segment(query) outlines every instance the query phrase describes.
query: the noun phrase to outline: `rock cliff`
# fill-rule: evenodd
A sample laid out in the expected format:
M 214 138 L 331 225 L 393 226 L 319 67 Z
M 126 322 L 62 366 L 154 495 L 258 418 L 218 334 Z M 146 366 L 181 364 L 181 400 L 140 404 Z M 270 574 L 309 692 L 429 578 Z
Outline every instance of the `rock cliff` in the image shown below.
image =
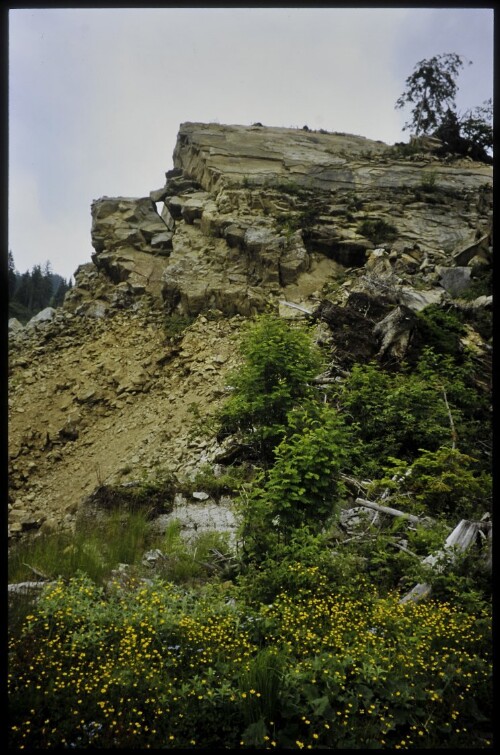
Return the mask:
M 434 302 L 481 312 L 491 306 L 491 295 L 462 298 L 492 263 L 492 166 L 453 157 L 439 159 L 425 141 L 391 146 L 353 135 L 267 127 L 186 123 L 181 125 L 165 184 L 145 198 L 98 198 L 91 206 L 92 261 L 80 267 L 62 308 L 47 313 L 23 328 L 13 322 L 10 332 L 9 393 L 9 535 L 14 538 L 26 533 L 74 526 L 79 509 L 102 483 L 127 484 L 163 470 L 186 476 L 221 452 L 215 438 L 199 430 L 228 393 L 227 377 L 238 362 L 236 335 L 246 317 L 271 309 L 287 317 L 304 316 L 304 309 L 316 317 L 318 339 L 335 343 L 332 369 L 345 367 L 355 347 L 359 358 L 404 356 L 412 313 Z M 490 348 L 471 323 L 467 337 L 482 359 Z

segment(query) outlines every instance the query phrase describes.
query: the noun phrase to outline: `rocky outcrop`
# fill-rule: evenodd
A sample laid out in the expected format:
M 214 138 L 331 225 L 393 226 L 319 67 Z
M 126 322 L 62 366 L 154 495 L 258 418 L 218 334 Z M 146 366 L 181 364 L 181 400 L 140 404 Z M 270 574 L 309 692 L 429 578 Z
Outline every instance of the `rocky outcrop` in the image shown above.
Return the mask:
M 459 159 L 452 161 L 438 158 L 428 146 L 418 143 L 409 154 L 400 148 L 351 135 L 290 129 L 187 123 L 181 125 L 174 153 L 174 169 L 167 172 L 165 186 L 140 199 L 102 198 L 92 204 L 92 238 L 95 266 L 117 283 L 127 283 L 133 292 L 161 296 L 168 311 L 192 315 L 211 309 L 246 316 L 262 310 L 279 297 L 303 302 L 321 294 L 321 288 L 338 277 L 338 266 L 362 270 L 374 252 L 382 247 L 389 256 L 391 267 L 404 287 L 404 275 L 418 278 L 420 291 L 436 287 L 436 265 L 467 265 L 473 256 L 487 258 L 490 252 L 492 166 Z
M 416 313 L 432 303 L 460 307 L 483 322 L 493 303 L 488 291 L 472 292 L 491 267 L 492 166 L 468 160 L 437 158 L 434 144 L 416 143 L 410 151 L 351 135 L 290 129 L 186 123 L 180 126 L 172 170 L 167 171 L 165 185 L 144 198 L 104 197 L 91 203 L 93 260 L 79 267 L 62 308 L 41 313 L 25 328 L 16 321 L 9 322 L 9 530 L 11 537 L 75 525 L 78 509 L 101 484 L 121 484 L 154 475 L 158 469 L 187 476 L 222 453 L 208 431 L 211 415 L 229 393 L 229 377 L 239 358 L 235 339 L 246 316 L 269 309 L 289 318 L 309 316 L 316 324 L 317 342 L 332 343 L 331 381 L 358 360 L 404 358 Z M 467 337 L 481 360 L 489 344 L 470 327 Z
M 158 296 L 161 289 L 161 278 L 164 267 L 160 258 L 168 257 L 172 249 L 172 230 L 168 223 L 158 213 L 154 202 L 149 198 L 104 198 L 92 202 L 91 210 L 92 219 L 91 238 L 95 251 L 92 257 L 97 268 L 105 272 L 114 283 L 127 282 L 133 293 L 142 294 L 147 291 Z

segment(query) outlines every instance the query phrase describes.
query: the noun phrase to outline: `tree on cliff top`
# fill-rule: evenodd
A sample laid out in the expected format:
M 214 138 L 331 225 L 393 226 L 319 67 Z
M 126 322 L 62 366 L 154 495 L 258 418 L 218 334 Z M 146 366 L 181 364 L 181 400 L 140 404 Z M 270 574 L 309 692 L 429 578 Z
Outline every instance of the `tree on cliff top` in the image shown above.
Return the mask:
M 409 103 L 413 104 L 412 120 L 404 125 L 404 129 L 415 127 L 415 135 L 424 134 L 429 134 L 439 126 L 448 108 L 452 107 L 458 89 L 456 78 L 463 65 L 463 58 L 454 52 L 435 56 L 427 60 L 422 60 L 417 63 L 413 72 L 406 80 L 406 91 L 397 99 L 396 108 L 401 109 Z
M 438 55 L 418 62 L 413 72 L 406 80 L 406 89 L 396 102 L 395 108 L 400 109 L 412 104 L 412 118 L 404 125 L 403 130 L 412 128 L 416 136 L 423 134 L 438 136 L 443 143 L 445 152 L 453 152 L 489 162 L 491 161 L 490 153 L 493 146 L 492 105 L 490 100 L 460 116 L 455 111 L 455 98 L 458 88 L 456 79 L 464 63 L 463 58 L 454 52 Z

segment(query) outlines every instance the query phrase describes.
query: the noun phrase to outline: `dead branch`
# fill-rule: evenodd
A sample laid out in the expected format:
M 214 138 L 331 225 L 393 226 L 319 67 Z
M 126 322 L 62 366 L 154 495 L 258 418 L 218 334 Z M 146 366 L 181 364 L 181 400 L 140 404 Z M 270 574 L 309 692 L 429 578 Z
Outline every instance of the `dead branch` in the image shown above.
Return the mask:
M 452 441 L 452 449 L 455 450 L 456 446 L 456 442 L 457 436 L 453 419 L 447 398 L 446 392 L 443 387 L 443 394 L 444 400 L 448 415 L 450 424 Z
M 425 524 L 433 521 L 428 518 L 423 518 L 403 512 L 399 510 L 372 502 L 362 498 L 356 498 L 356 503 L 362 506 L 373 509 L 375 511 L 393 516 L 404 517 L 411 522 Z
M 29 564 L 23 562 L 23 565 L 30 569 L 33 573 L 43 581 L 49 581 L 51 578 L 33 567 Z
M 409 549 L 401 543 L 394 541 L 388 540 L 388 544 L 400 550 L 417 559 L 420 559 L 420 556 Z
M 424 558 L 422 563 L 427 564 L 438 573 L 443 571 L 445 563 L 445 557 L 448 556 L 453 560 L 454 553 L 452 549 L 462 552 L 469 548 L 485 530 L 489 538 L 491 537 L 491 522 L 477 522 L 466 520 L 461 520 L 445 541 L 443 548 L 437 552 Z M 410 600 L 416 602 L 424 598 L 429 595 L 432 589 L 431 585 L 426 583 L 417 583 L 399 602 L 404 604 Z M 491 564 L 491 560 L 488 560 L 486 565 Z
M 280 304 L 287 306 L 291 308 L 296 309 L 302 312 L 308 316 L 312 316 L 313 313 L 305 308 L 301 306 L 294 303 L 282 300 L 281 299 Z

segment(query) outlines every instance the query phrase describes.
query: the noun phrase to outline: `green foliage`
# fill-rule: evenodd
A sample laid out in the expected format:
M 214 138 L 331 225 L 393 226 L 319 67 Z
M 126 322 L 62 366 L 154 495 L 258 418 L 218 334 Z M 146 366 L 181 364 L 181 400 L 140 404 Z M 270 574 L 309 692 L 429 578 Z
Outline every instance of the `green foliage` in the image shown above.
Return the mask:
M 101 583 L 119 563 L 136 563 L 141 556 L 147 541 L 148 523 L 148 513 L 143 510 L 130 511 L 118 508 L 113 511 L 99 523 L 93 521 L 77 529 L 75 533 L 64 532 L 42 535 L 27 541 L 23 541 L 9 553 L 9 580 L 13 582 L 33 579 L 33 569 L 51 579 L 60 577 L 69 578 L 82 571 L 97 583 Z
M 454 357 L 455 361 L 462 361 L 462 349 L 460 339 L 465 333 L 465 327 L 458 313 L 451 309 L 446 310 L 438 305 L 429 305 L 417 313 L 416 331 L 412 339 L 421 350 L 424 346 L 432 349 L 439 354 L 447 354 Z
M 455 439 L 461 451 L 478 459 L 482 468 L 489 468 L 491 461 L 489 450 L 491 446 L 491 395 L 477 383 L 477 369 L 470 358 L 464 358 L 462 364 L 458 364 L 452 357 L 446 354 L 438 354 L 431 348 L 424 348 L 416 368 L 416 378 L 425 382 L 441 396 L 444 405 L 446 397 L 454 423 L 454 429 L 450 428 L 450 439 Z
M 253 469 L 248 465 L 244 464 L 237 466 L 236 465 L 227 467 L 216 473 L 212 464 L 205 464 L 196 473 L 194 479 L 190 484 L 184 483 L 182 487 L 185 492 L 193 492 L 200 489 L 213 497 L 218 497 L 231 494 L 238 492 L 244 483 L 249 483 L 253 476 Z
M 338 413 L 328 405 L 310 404 L 303 408 L 294 410 L 288 414 L 287 434 L 274 451 L 275 462 L 270 469 L 256 478 L 250 490 L 240 497 L 242 520 L 241 532 L 245 550 L 245 560 L 258 563 L 276 551 L 282 543 L 288 543 L 302 527 L 318 533 L 338 511 L 339 504 L 345 491 L 339 474 L 347 454 L 348 433 Z
M 437 449 L 450 438 L 449 416 L 441 393 L 435 385 L 429 383 L 425 376 L 417 373 L 387 373 L 376 362 L 364 365 L 356 364 L 339 390 L 339 408 L 355 432 L 360 444 L 352 461 L 360 472 L 373 475 L 391 456 L 410 460 L 419 448 Z
M 490 153 L 493 147 L 493 139 L 492 112 L 491 99 L 481 106 L 469 111 L 461 118 L 449 108 L 434 133 L 442 142 L 443 146 L 438 152 L 442 154 L 450 153 L 461 156 L 468 156 L 475 160 L 491 163 L 492 159 Z
M 491 265 L 485 265 L 484 266 L 473 268 L 470 286 L 460 297 L 466 300 L 473 300 L 480 296 L 493 295 L 493 270 Z M 488 312 L 487 317 L 490 324 L 488 335 L 486 335 L 486 338 L 491 337 L 492 325 L 492 317 Z
M 460 130 L 467 149 L 467 153 L 474 159 L 484 160 L 491 163 L 491 152 L 493 148 L 493 112 L 492 99 L 490 98 L 481 105 L 467 111 L 460 120 Z
M 280 593 L 294 594 L 307 592 L 312 595 L 317 593 L 319 579 L 327 579 L 329 587 L 333 592 L 341 591 L 348 585 L 351 590 L 359 577 L 361 561 L 357 553 L 333 554 L 327 533 L 313 533 L 306 526 L 294 531 L 286 542 L 275 541 L 267 551 L 263 550 L 259 562 L 255 557 L 248 561 L 236 579 L 242 598 L 251 605 L 271 604 Z
M 442 554 L 433 568 L 427 564 L 414 562 L 409 566 L 404 583 L 410 587 L 414 584 L 423 583 L 431 586 L 434 599 L 446 604 L 454 606 L 470 615 L 480 616 L 491 611 L 492 591 L 491 574 L 485 567 L 483 550 L 474 549 L 463 552 L 456 549 L 451 549 L 448 553 Z
M 313 345 L 307 329 L 302 326 L 291 326 L 279 318 L 271 315 L 262 315 L 246 330 L 240 347 L 245 362 L 231 380 L 234 390 L 220 414 L 220 419 L 223 432 L 243 431 L 251 444 L 265 457 L 269 457 L 274 447 L 284 434 L 288 413 L 300 400 L 314 393 L 308 382 L 320 371 L 322 362 L 320 352 Z
M 34 265 L 31 271 L 27 271 L 23 274 L 16 272 L 13 254 L 10 250 L 8 255 L 9 289 L 9 317 L 16 317 L 21 323 L 25 324 L 38 312 L 49 306 L 54 307 L 62 306 L 65 294 L 72 288 L 71 278 L 67 281 L 60 276 L 52 272 L 50 262 L 46 262 L 44 266 Z
M 413 354 L 414 364 L 411 369 L 406 365 L 397 373 L 386 372 L 378 363 L 355 364 L 350 374 L 337 390 L 337 404 L 358 443 L 351 457 L 351 470 L 376 478 L 391 456 L 410 462 L 421 450 L 436 451 L 440 446 L 457 444 L 462 452 L 478 458 L 482 466 L 489 463 L 488 444 L 490 418 L 489 395 L 474 382 L 475 367 L 465 353 L 452 357 L 462 326 L 452 314 L 434 310 L 419 321 L 420 339 Z M 424 347 L 422 333 L 443 353 L 439 353 L 429 346 Z M 477 443 L 479 437 L 485 444 L 485 452 L 478 455 Z
M 16 619 L 10 650 L 11 748 L 223 749 L 256 748 L 394 749 L 443 747 L 486 747 L 490 745 L 491 669 L 490 586 L 480 559 L 471 550 L 430 573 L 420 559 L 442 548 L 452 518 L 482 515 L 491 492 L 487 455 L 471 451 L 485 435 L 490 399 L 479 392 L 473 362 L 459 345 L 464 323 L 455 312 L 430 307 L 419 314 L 413 360 L 392 373 L 375 363 L 354 365 L 349 376 L 327 391 L 330 403 L 311 384 L 324 365 L 307 329 L 268 315 L 255 319 L 242 340 L 243 366 L 232 378 L 234 390 L 219 417 L 223 433 L 241 432 L 262 467 L 236 466 L 216 475 L 213 467 L 202 467 L 194 481 L 182 484 L 168 473 L 127 488 L 100 487 L 102 503 L 109 516 L 106 526 L 80 530 L 54 550 L 57 569 L 32 553 L 20 552 L 10 566 L 23 563 L 61 580 L 46 588 L 21 627 Z M 220 564 L 236 562 L 225 535 L 203 532 L 190 541 L 183 538 L 179 522 L 172 521 L 161 539 L 145 526 L 151 513 L 170 510 L 174 492 L 199 488 L 213 495 L 239 492 L 242 545 L 238 576 Z M 432 529 L 385 516 L 376 535 L 368 519 L 347 537 L 337 519 L 339 507 L 347 503 L 343 472 L 376 478 L 367 495 L 387 492 L 383 500 L 407 511 L 440 518 Z M 400 605 L 399 594 L 420 580 L 431 583 L 436 600 Z M 138 562 L 147 547 L 162 550 L 154 568 Z M 110 579 L 110 571 L 120 562 L 132 564 L 126 579 Z M 203 421 L 198 405 L 190 408 L 195 422 Z M 17 578 L 32 578 L 28 566 Z
M 211 586 L 195 591 L 156 581 L 103 590 L 83 576 L 49 586 L 27 619 L 21 636 L 9 646 L 9 749 L 85 748 L 112 749 L 270 748 L 385 749 L 442 747 L 459 748 L 485 747 L 491 744 L 492 686 L 491 619 L 483 606 L 477 616 L 441 602 L 401 605 L 396 594 L 381 598 L 359 579 L 350 591 L 332 592 L 326 577 L 316 570 L 316 581 L 305 576 L 306 588 L 279 592 L 271 604 L 252 609 L 234 600 L 238 593 L 227 586 Z M 301 583 L 300 570 L 312 573 L 314 568 L 297 565 L 296 582 Z
M 322 211 L 321 203 L 312 201 L 298 212 L 282 214 L 278 215 L 276 219 L 278 229 L 282 231 L 285 235 L 290 236 L 298 230 L 302 230 L 303 236 L 306 240 L 310 234 L 311 228 L 317 221 Z
M 409 499 L 413 504 L 409 513 L 420 513 L 434 517 L 452 516 L 458 518 L 478 519 L 490 509 L 492 485 L 491 475 L 483 471 L 477 471 L 477 460 L 455 449 L 445 446 L 433 451 L 423 450 L 412 464 L 398 460 L 392 460 L 392 466 L 387 469 L 387 477 L 380 480 L 379 487 L 394 487 L 396 499 Z M 396 505 L 396 501 L 391 497 L 392 505 Z
M 295 182 L 289 181 L 280 181 L 275 185 L 279 192 L 287 194 L 298 197 L 302 199 L 308 198 L 310 195 L 310 191 L 305 187 L 301 186 Z
M 168 338 L 176 338 L 182 336 L 186 328 L 187 328 L 194 322 L 195 318 L 190 315 L 182 314 L 175 312 L 173 312 L 166 316 L 164 322 L 163 326 L 165 334 Z
M 163 536 L 157 544 L 164 556 L 159 561 L 154 571 L 155 576 L 180 585 L 194 585 L 209 581 L 215 574 L 220 574 L 215 564 L 215 551 L 225 556 L 229 556 L 231 552 L 229 545 L 227 533 L 213 531 L 201 532 L 189 541 L 182 536 L 180 521 L 174 519 L 169 524 Z
M 436 190 L 437 186 L 437 174 L 435 170 L 434 170 L 423 173 L 420 185 L 420 187 L 423 191 L 432 192 Z
M 421 152 L 421 147 L 417 143 L 411 142 L 397 142 L 392 148 L 394 152 L 396 157 L 412 157 L 417 154 Z
M 158 469 L 153 477 L 145 477 L 139 481 L 127 483 L 126 485 L 108 485 L 100 484 L 93 495 L 95 503 L 105 511 L 112 511 L 118 509 L 125 511 L 137 511 L 141 510 L 149 517 L 163 513 L 167 513 L 172 509 L 174 495 L 180 489 L 180 484 L 174 474 L 167 470 Z
M 366 218 L 358 224 L 358 232 L 370 240 L 376 245 L 392 241 L 397 238 L 398 232 L 396 227 L 392 224 L 380 218 Z
M 416 135 L 422 133 L 427 134 L 433 131 L 439 124 L 445 112 L 445 107 L 452 105 L 458 88 L 456 78 L 463 65 L 463 57 L 454 53 L 436 55 L 426 60 L 422 60 L 417 63 L 413 72 L 406 80 L 406 91 L 397 99 L 396 108 L 400 109 L 409 104 L 413 105 L 411 121 L 405 124 L 404 129 L 413 128 Z
M 492 162 L 491 152 L 493 147 L 493 116 L 492 99 L 487 100 L 481 105 L 469 110 L 460 118 L 455 111 L 455 98 L 458 87 L 456 79 L 464 63 L 463 58 L 455 53 L 450 53 L 435 56 L 417 63 L 413 72 L 406 80 L 407 90 L 397 99 L 395 107 L 401 109 L 408 105 L 413 105 L 411 120 L 404 125 L 403 129 L 413 128 L 416 135 L 431 134 L 439 138 L 443 144 L 441 154 L 467 155 L 476 160 Z

